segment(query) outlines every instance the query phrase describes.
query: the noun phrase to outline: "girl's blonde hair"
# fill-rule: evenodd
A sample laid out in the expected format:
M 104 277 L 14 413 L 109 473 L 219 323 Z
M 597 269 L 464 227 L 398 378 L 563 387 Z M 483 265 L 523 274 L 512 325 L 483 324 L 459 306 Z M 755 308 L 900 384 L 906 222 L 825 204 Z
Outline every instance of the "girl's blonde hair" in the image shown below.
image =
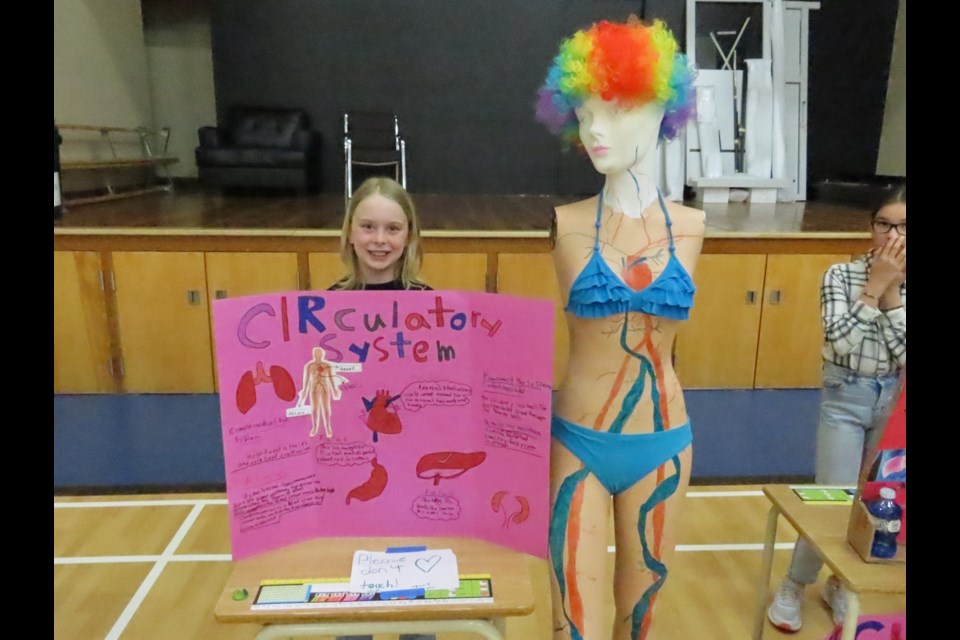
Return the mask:
M 410 195 L 402 185 L 395 180 L 387 177 L 371 177 L 364 181 L 354 192 L 350 200 L 343 222 L 340 241 L 340 255 L 347 272 L 345 276 L 336 282 L 335 289 L 356 290 L 365 288 L 361 278 L 357 256 L 350 241 L 351 229 L 356 208 L 367 197 L 378 194 L 398 204 L 405 214 L 408 225 L 407 243 L 397 265 L 397 273 L 405 289 L 423 283 L 417 279 L 422 263 L 422 256 L 420 246 L 420 228 L 414 204 Z

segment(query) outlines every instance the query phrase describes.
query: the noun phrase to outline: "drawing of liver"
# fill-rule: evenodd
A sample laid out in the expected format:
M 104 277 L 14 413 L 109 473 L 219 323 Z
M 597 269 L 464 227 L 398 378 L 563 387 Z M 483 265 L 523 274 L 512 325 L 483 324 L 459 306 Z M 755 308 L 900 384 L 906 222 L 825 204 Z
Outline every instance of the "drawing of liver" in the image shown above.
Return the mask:
M 458 477 L 467 471 L 481 464 L 486 458 L 486 452 L 474 452 L 470 453 L 460 452 L 434 452 L 421 457 L 416 466 L 416 473 L 419 478 L 426 479 L 432 479 L 434 485 L 438 485 L 441 479 L 452 479 Z
M 356 499 L 362 501 L 367 501 L 380 495 L 385 489 L 388 479 L 386 468 L 378 463 L 376 458 L 373 458 L 371 462 L 373 468 L 367 481 L 351 490 L 347 495 L 346 500 L 346 505 L 350 504 L 351 499 Z

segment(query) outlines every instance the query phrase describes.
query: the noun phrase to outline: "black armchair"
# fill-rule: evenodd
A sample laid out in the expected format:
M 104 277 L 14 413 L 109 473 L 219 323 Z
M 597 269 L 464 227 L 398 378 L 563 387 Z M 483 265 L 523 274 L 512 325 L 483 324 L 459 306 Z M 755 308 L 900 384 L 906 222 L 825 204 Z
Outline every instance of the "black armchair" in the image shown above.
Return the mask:
M 262 107 L 234 107 L 229 111 L 226 126 L 220 127 L 205 126 L 198 129 L 199 145 L 196 149 L 196 160 L 200 184 L 208 188 L 294 189 L 299 192 L 316 191 L 319 187 L 320 135 L 310 131 L 307 113 L 301 109 L 266 108 Z

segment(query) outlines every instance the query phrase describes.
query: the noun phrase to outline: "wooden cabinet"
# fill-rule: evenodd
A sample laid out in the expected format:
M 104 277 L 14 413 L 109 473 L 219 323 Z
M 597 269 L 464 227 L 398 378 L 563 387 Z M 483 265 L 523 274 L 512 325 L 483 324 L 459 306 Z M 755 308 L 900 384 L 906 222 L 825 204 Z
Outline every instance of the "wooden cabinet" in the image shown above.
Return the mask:
M 107 303 L 99 253 L 92 251 L 54 251 L 54 393 L 102 393 L 116 391 L 108 319 Z
M 113 262 L 119 342 L 122 353 L 124 391 L 132 393 L 212 393 L 214 388 L 208 297 L 203 252 L 113 252 Z
M 343 276 L 344 270 L 343 264 L 338 253 L 310 253 L 308 258 L 309 272 L 309 290 L 326 290 L 336 281 Z
M 499 259 L 497 291 L 504 294 L 551 299 L 555 304 L 553 377 L 555 389 L 559 387 L 565 377 L 569 358 L 568 329 L 552 256 L 548 254 L 500 254 Z
M 325 290 L 344 273 L 333 236 L 291 238 L 143 236 L 79 234 L 55 237 L 54 268 L 54 393 L 209 393 L 217 391 L 211 310 L 216 298 L 296 290 Z M 821 324 L 819 314 L 819 285 L 827 266 L 846 260 L 864 244 L 865 238 L 751 237 L 708 237 L 694 276 L 698 290 L 690 320 L 679 329 L 674 362 L 684 389 L 816 388 L 820 383 Z M 425 258 L 421 276 L 435 289 L 486 291 L 551 300 L 555 304 L 554 385 L 561 385 L 569 359 L 568 329 L 548 241 L 531 244 L 507 239 L 441 239 Z
M 697 291 L 689 320 L 679 331 L 675 349 L 675 370 L 684 389 L 748 389 L 753 387 L 758 337 L 760 326 L 764 279 L 767 255 L 700 255 L 694 276 Z
M 761 324 L 757 350 L 757 365 L 753 388 L 815 388 L 821 385 L 821 350 L 823 338 L 819 301 L 822 276 L 830 265 L 850 260 L 850 255 L 768 255 Z
M 299 290 L 301 279 L 298 272 L 298 259 L 296 253 L 246 252 L 207 252 L 205 256 L 207 296 L 212 311 L 212 300 L 274 292 Z M 215 341 L 213 326 L 213 312 L 209 318 L 210 333 L 214 347 L 213 357 L 214 369 L 214 390 L 219 390 L 216 372 Z
M 819 306 L 819 289 L 823 274 L 830 265 L 851 259 L 849 255 L 839 254 L 811 255 L 702 255 L 695 276 L 698 289 L 690 320 L 678 336 L 676 348 L 676 370 L 684 389 L 815 388 L 820 386 L 822 333 Z
M 441 290 L 486 291 L 487 271 L 487 255 L 480 253 L 433 253 L 425 256 L 420 274 L 422 279 L 434 289 Z

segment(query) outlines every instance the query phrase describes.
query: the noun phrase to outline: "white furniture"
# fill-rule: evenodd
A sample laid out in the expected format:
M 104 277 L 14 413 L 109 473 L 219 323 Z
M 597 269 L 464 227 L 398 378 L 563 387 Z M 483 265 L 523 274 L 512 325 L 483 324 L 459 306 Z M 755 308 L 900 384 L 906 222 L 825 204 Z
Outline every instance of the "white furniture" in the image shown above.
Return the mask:
M 100 152 L 109 151 L 109 157 L 91 160 L 61 160 L 61 173 L 98 171 L 102 177 L 101 188 L 105 193 L 73 197 L 65 193 L 63 205 L 77 205 L 135 196 L 161 191 L 172 191 L 173 179 L 167 166 L 178 161 L 176 157 L 167 155 L 171 128 L 151 129 L 144 127 L 123 127 L 68 124 L 61 124 L 56 127 L 63 132 L 99 133 Z M 148 169 L 152 167 L 158 168 L 160 181 L 153 181 L 154 176 L 150 176 L 150 184 L 142 184 L 134 188 L 119 188 L 114 183 L 115 173 L 127 169 Z M 129 140 L 135 139 L 139 141 L 139 156 L 129 156 Z M 151 139 L 162 146 L 156 151 L 151 143 Z M 69 144 L 74 141 L 68 138 L 65 143 Z
M 732 83 L 719 82 L 716 88 L 725 95 L 717 95 L 718 125 L 721 129 L 721 154 L 723 158 L 724 176 L 703 181 L 701 169 L 700 146 L 695 123 L 686 127 L 686 184 L 695 188 L 698 200 L 711 203 L 724 194 L 717 189 L 741 188 L 749 190 L 752 202 L 769 202 L 770 190 L 777 190 L 781 201 L 805 200 L 807 187 L 807 81 L 809 25 L 810 11 L 821 8 L 819 1 L 783 0 L 783 7 L 783 135 L 784 171 L 780 178 L 749 176 L 735 171 L 733 143 Z M 697 39 L 709 38 L 711 30 L 703 27 L 698 31 L 697 9 L 710 5 L 760 5 L 762 21 L 751 20 L 748 29 L 762 28 L 762 57 L 772 59 L 771 32 L 773 25 L 773 0 L 687 0 L 686 17 L 686 51 L 689 59 L 701 72 L 700 83 L 713 81 L 709 68 L 705 69 L 697 62 Z M 741 118 L 745 108 L 741 83 L 742 73 L 738 73 L 738 107 Z M 720 25 L 716 28 L 738 29 L 743 21 L 732 18 L 730 25 Z M 741 71 L 744 67 L 741 53 L 735 67 Z M 784 186 L 782 179 L 789 179 L 789 184 Z M 714 185 L 713 180 L 722 180 Z M 706 65 L 713 62 L 701 61 Z

